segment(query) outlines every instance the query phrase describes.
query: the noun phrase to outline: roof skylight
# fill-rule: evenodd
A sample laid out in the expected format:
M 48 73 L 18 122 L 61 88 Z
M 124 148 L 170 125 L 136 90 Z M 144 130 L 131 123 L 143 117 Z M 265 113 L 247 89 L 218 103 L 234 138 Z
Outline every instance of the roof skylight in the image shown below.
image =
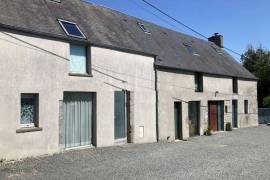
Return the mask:
M 60 19 L 58 20 L 61 26 L 67 35 L 73 37 L 85 39 L 87 38 L 85 36 L 79 28 L 76 23 L 71 22 L 64 20 L 60 20 Z
M 195 55 L 196 56 L 200 56 L 200 55 L 192 46 L 188 44 L 184 44 L 184 45 L 189 53 Z
M 146 28 L 144 24 L 140 22 L 137 22 L 138 26 L 147 34 L 151 34 L 151 31 L 150 30 Z

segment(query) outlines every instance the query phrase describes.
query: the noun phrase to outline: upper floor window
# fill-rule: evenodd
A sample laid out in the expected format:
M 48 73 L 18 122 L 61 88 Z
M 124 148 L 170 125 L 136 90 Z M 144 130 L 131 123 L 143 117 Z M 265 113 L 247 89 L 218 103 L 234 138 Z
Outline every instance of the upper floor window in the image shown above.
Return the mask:
M 244 113 L 246 114 L 250 113 L 248 112 L 249 110 L 249 106 L 248 108 L 249 103 L 248 105 L 248 100 L 244 100 Z
M 37 127 L 38 125 L 38 94 L 21 94 L 21 108 L 20 123 L 22 127 Z
M 85 46 L 79 45 L 75 45 L 71 44 L 70 47 L 70 73 L 75 74 L 88 74 L 88 70 L 87 53 L 87 47 Z
M 203 92 L 203 74 L 201 73 L 197 73 L 197 71 L 194 75 L 195 77 L 194 76 L 195 80 L 195 92 Z
M 85 36 L 77 25 L 76 23 L 71 22 L 64 20 L 60 20 L 60 19 L 58 20 L 61 26 L 67 35 L 73 37 L 85 39 L 87 38 Z
M 233 93 L 238 93 L 238 79 L 234 77 L 233 77 L 232 81 L 233 89 Z

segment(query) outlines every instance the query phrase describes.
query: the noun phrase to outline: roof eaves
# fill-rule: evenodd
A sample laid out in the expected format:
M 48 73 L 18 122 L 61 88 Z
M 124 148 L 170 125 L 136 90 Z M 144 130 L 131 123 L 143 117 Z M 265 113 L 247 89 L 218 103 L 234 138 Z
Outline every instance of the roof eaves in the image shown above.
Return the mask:
M 172 67 L 164 65 L 161 65 L 156 63 L 155 66 L 157 69 L 164 70 L 168 69 L 169 70 L 181 71 L 192 72 L 196 72 L 203 73 L 211 75 L 215 75 L 229 77 L 235 77 L 243 79 L 256 81 L 259 79 L 253 75 L 255 77 L 251 78 L 253 77 L 247 77 L 239 76 L 229 75 L 214 73 L 207 72 L 201 71 L 196 71 L 188 69 L 180 68 L 176 67 Z
M 33 35 L 40 36 L 48 38 L 51 38 L 63 41 L 74 43 L 80 43 L 91 44 L 91 45 L 96 47 L 100 47 L 117 50 L 120 51 L 130 53 L 142 55 L 152 57 L 156 57 L 157 55 L 141 51 L 138 51 L 126 48 L 118 47 L 109 45 L 94 43 L 88 40 L 84 39 L 80 39 L 67 36 L 63 35 L 59 35 L 50 33 L 46 33 L 38 31 L 35 31 L 19 27 L 16 27 L 3 24 L 0 23 L 0 28 L 13 31 L 20 32 Z
M 51 33 L 39 32 L 41 31 L 30 30 L 25 28 L 12 26 L 0 23 L 0 28 L 8 30 L 10 30 L 25 33 L 29 34 L 36 35 L 49 38 L 53 38 L 64 41 L 73 42 L 88 43 L 90 42 L 84 39 L 81 39 L 70 37 L 63 35 L 55 34 Z

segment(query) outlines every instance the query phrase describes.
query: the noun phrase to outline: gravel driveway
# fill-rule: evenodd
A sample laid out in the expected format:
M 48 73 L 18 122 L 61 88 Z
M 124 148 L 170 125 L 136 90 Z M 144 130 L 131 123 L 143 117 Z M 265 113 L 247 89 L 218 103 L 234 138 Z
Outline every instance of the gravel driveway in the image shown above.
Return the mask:
M 68 152 L 52 156 L 26 159 L 23 161 L 5 164 L 0 164 L 0 179 L 47 179 L 51 180 L 56 179 L 61 179 L 65 180 L 70 179 L 141 179 L 208 179 L 270 179 L 270 126 L 258 126 L 260 127 L 234 130 L 233 132 L 225 132 L 219 133 L 210 137 L 205 136 L 192 138 L 187 142 L 181 141 L 173 143 L 158 143 L 138 145 L 133 144 L 107 148 L 88 149 Z

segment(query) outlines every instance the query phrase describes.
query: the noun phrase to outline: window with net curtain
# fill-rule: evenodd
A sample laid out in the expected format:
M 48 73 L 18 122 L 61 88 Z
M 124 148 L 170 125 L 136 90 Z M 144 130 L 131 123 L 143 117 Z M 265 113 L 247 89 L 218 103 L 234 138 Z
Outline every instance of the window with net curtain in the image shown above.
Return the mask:
M 21 116 L 20 120 L 22 128 L 23 127 L 34 127 L 38 125 L 38 94 L 21 94 Z
M 87 50 L 85 49 L 88 49 L 84 46 L 76 45 L 72 45 L 71 43 L 70 48 L 70 73 L 79 74 L 87 74 L 87 64 L 86 60 L 87 60 L 86 54 Z

